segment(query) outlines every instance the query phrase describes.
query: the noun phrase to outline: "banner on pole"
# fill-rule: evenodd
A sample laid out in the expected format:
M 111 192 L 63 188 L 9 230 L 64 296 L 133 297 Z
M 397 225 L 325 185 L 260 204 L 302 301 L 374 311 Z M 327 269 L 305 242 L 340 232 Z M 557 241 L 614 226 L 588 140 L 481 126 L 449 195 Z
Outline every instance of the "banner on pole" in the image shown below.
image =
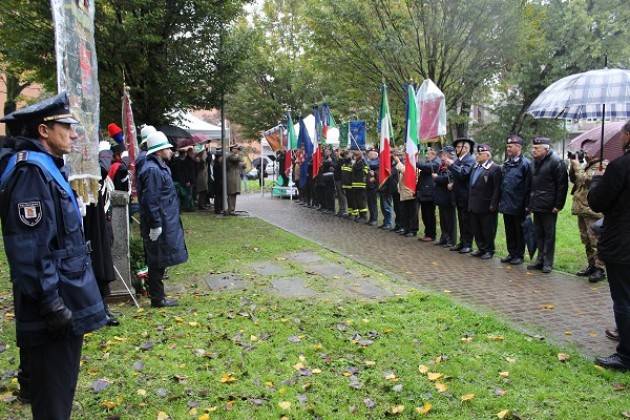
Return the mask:
M 99 182 L 101 178 L 98 158 L 100 94 L 99 90 L 96 52 L 94 38 L 94 24 L 95 4 L 93 0 L 51 0 L 51 4 L 55 30 L 55 48 L 57 68 L 57 85 L 59 92 L 66 91 L 70 101 L 70 107 L 73 114 L 81 123 L 75 128 L 78 138 L 73 144 L 73 151 L 66 156 L 66 164 L 72 169 L 69 178 L 73 188 L 85 203 L 96 203 L 98 198 Z
M 425 79 L 416 94 L 416 104 L 420 118 L 418 124 L 419 138 L 421 142 L 427 143 L 436 141 L 438 137 L 446 135 L 447 130 L 445 97 L 443 93 L 430 79 Z
M 138 148 L 136 128 L 131 104 L 132 104 L 129 92 L 129 87 L 124 85 L 123 101 L 122 116 L 124 139 L 126 149 L 128 153 L 129 161 L 128 169 L 131 188 L 131 197 L 137 197 L 136 182 L 136 164 L 135 164 L 138 153 Z

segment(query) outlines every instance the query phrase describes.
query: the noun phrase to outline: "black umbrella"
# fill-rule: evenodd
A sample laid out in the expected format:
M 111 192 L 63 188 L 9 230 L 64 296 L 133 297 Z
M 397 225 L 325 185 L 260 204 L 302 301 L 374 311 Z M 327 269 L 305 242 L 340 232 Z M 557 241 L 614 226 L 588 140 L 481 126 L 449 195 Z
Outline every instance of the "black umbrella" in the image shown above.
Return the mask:
M 194 142 L 192 135 L 186 130 L 176 126 L 172 125 L 165 125 L 157 127 L 157 130 L 162 132 L 166 135 L 170 143 L 177 148 L 180 148 L 188 146 L 192 146 Z
M 532 259 L 537 250 L 535 229 L 533 223 L 531 216 L 528 215 L 525 219 L 521 225 L 523 232 L 524 237 L 527 247 L 529 253 L 530 259 Z
M 256 167 L 260 166 L 261 158 L 259 157 L 257 158 L 256 158 L 252 161 L 252 165 L 255 167 Z M 265 165 L 270 163 L 271 161 L 268 156 L 264 158 L 265 162 Z

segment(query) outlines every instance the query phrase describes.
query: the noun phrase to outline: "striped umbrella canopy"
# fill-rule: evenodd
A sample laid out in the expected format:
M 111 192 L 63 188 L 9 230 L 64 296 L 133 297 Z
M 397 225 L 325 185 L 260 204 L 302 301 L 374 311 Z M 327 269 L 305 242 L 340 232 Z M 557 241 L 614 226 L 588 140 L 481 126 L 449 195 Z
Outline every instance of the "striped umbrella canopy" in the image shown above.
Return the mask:
M 605 120 L 630 119 L 630 70 L 605 68 L 598 70 L 594 70 L 569 76 L 555 82 L 546 88 L 534 101 L 526 111 L 535 118 L 578 120 L 602 120 L 600 143 L 600 160 L 604 161 L 604 130 Z
M 620 69 L 600 69 L 572 75 L 559 80 L 547 87 L 534 101 L 526 111 L 535 118 L 578 120 L 590 119 L 594 120 L 609 119 L 630 119 L 630 70 Z

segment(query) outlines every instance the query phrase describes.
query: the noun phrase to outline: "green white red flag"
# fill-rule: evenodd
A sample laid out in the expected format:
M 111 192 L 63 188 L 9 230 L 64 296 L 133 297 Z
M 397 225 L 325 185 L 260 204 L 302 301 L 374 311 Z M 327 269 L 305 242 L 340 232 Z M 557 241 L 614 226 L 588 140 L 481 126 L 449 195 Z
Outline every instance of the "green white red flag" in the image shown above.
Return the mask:
M 410 83 L 407 88 L 407 108 L 406 131 L 405 154 L 405 170 L 403 180 L 404 186 L 415 193 L 417 180 L 416 175 L 417 171 L 416 166 L 416 155 L 418 151 L 418 116 L 415 89 Z
M 380 141 L 379 154 L 379 175 L 378 177 L 379 183 L 381 187 L 391 174 L 391 143 L 393 140 L 393 131 L 388 102 L 387 89 L 386 85 L 382 85 L 382 95 L 379 118 L 379 137 Z

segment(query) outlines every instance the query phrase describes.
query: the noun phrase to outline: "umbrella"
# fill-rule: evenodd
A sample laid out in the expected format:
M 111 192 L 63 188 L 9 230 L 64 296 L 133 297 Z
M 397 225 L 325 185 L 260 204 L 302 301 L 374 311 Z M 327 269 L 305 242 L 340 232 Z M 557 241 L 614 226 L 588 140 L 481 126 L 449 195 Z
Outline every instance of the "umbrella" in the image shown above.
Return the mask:
M 521 225 L 523 232 L 524 237 L 530 258 L 532 259 L 537 249 L 535 229 L 533 223 L 531 216 L 528 215 L 522 223 Z
M 600 159 L 604 160 L 604 131 L 605 119 L 630 119 L 630 70 L 605 68 L 598 70 L 594 70 L 572 75 L 559 80 L 547 87 L 534 101 L 526 111 L 535 118 L 578 120 L 584 120 L 589 119 L 602 121 L 600 140 Z
M 613 122 L 605 125 L 604 136 L 604 153 L 608 160 L 613 160 L 618 157 L 623 155 L 623 143 L 622 141 L 623 133 L 622 129 L 625 123 L 623 122 Z M 596 156 L 599 151 L 599 143 L 597 139 L 601 136 L 601 127 L 596 127 L 575 137 L 569 144 L 568 149 L 574 151 L 582 149 L 590 156 Z
M 174 145 L 178 149 L 190 146 L 196 144 L 192 135 L 188 131 L 173 125 L 165 125 L 157 127 L 157 129 L 162 132 L 166 135 L 170 143 Z

